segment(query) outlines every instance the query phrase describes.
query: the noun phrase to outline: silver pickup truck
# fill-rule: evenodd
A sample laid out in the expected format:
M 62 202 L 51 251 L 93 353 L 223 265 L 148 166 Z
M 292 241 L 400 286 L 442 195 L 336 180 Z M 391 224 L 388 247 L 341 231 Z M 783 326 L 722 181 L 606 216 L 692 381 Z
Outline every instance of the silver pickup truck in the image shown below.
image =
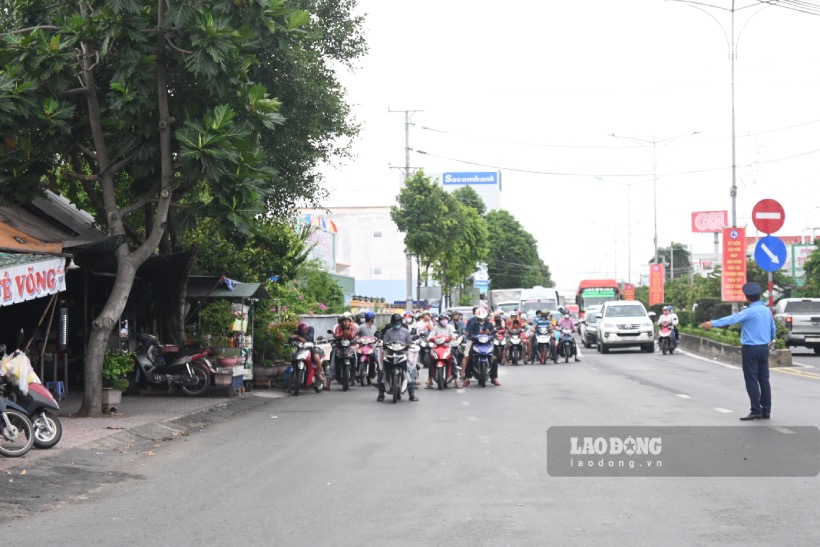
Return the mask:
M 816 354 L 820 354 L 820 298 L 786 298 L 776 303 L 774 310 L 775 318 L 782 322 L 789 331 L 786 337 L 786 346 L 805 346 L 813 349 Z

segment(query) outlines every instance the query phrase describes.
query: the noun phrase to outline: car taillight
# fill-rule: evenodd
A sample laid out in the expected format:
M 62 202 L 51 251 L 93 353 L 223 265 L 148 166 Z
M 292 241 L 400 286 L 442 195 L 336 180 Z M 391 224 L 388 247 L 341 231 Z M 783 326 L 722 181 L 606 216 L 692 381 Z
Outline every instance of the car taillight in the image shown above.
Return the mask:
M 786 327 L 790 330 L 792 330 L 793 323 L 793 319 L 791 316 L 787 316 L 786 318 L 785 316 L 785 323 Z

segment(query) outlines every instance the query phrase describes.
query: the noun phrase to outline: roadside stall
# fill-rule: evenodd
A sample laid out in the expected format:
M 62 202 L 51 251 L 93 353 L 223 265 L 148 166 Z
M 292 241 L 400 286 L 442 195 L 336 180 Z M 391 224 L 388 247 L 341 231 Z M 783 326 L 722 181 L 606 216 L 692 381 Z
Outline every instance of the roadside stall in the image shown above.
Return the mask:
M 226 345 L 215 348 L 216 356 L 216 374 L 215 382 L 217 386 L 230 387 L 236 392 L 252 389 L 253 379 L 253 312 L 255 302 L 269 296 L 262 283 L 246 283 L 233 280 L 226 277 L 190 276 L 188 285 L 187 297 L 205 302 L 217 299 L 228 299 L 231 303 L 232 319 L 226 327 L 226 340 L 219 343 Z

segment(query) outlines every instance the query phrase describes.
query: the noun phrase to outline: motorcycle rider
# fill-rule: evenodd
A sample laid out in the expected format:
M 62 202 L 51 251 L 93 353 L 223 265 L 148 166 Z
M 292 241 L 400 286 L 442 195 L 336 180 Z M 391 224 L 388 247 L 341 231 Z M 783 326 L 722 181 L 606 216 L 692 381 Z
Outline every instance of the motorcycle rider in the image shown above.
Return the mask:
M 517 317 L 514 311 L 510 317 L 510 322 L 507 331 L 507 335 L 510 336 L 510 331 L 519 330 L 523 347 L 523 351 L 522 360 L 526 359 L 526 356 L 530 355 L 531 351 L 529 338 L 527 337 L 523 326 Z M 507 353 L 509 348 L 509 344 L 505 349 L 504 359 L 507 360 Z
M 358 325 L 357 337 L 368 337 L 375 338 L 378 331 L 374 324 L 375 318 L 375 313 L 371 311 L 359 313 L 364 316 L 364 322 Z M 380 353 L 381 349 L 378 345 L 374 345 L 374 357 L 377 369 L 381 362 L 381 357 Z
M 494 330 L 496 335 L 506 338 L 505 334 L 506 328 L 505 315 L 503 311 L 499 311 L 494 314 L 493 322 L 494 320 Z M 502 365 L 506 362 L 507 350 L 506 344 L 502 351 L 502 356 L 500 364 Z
M 400 314 L 394 313 L 391 318 L 388 328 L 384 331 L 383 338 L 383 343 L 387 344 L 395 342 L 401 343 L 409 346 L 412 342 L 412 338 L 408 329 L 403 324 L 403 319 Z M 416 368 L 408 364 L 408 386 L 409 400 L 416 402 L 420 400 L 415 395 L 415 377 L 418 374 Z M 378 402 L 384 401 L 385 396 L 384 373 L 383 366 L 380 373 L 378 387 L 379 389 Z
M 295 330 L 291 335 L 291 340 L 297 340 L 301 342 L 308 342 L 315 343 L 315 332 L 313 327 L 304 322 L 300 322 Z M 317 346 L 310 349 L 311 358 L 314 368 L 314 372 L 319 382 L 325 382 L 325 389 L 329 389 L 327 380 L 322 373 L 322 362 L 323 350 Z
M 463 372 L 462 379 L 464 380 L 463 387 L 468 387 L 470 383 L 469 378 L 472 368 L 472 339 L 479 334 L 485 334 L 494 335 L 494 329 L 492 324 L 488 319 L 488 312 L 486 308 L 478 308 L 475 313 L 474 317 L 475 321 L 467 327 L 466 334 L 470 340 L 466 352 L 465 361 L 463 364 Z M 501 386 L 498 377 L 498 363 L 493 359 L 490 374 L 492 385 Z
M 452 338 L 455 334 L 455 328 L 450 324 L 449 319 L 446 315 L 439 316 L 436 324 L 432 331 L 429 334 L 428 339 L 432 339 L 440 335 L 446 335 Z M 425 388 L 428 389 L 432 389 L 433 373 L 432 358 L 427 365 L 428 371 L 428 377 Z M 451 367 L 451 374 L 453 367 Z
M 567 310 L 564 310 L 562 318 L 558 323 L 559 330 L 568 329 L 572 331 L 575 331 L 577 327 L 575 320 L 571 316 Z M 574 360 L 578 363 L 581 359 L 580 350 L 577 344 L 573 345 Z
M 358 327 L 354 324 L 351 312 L 344 312 L 338 319 L 333 334 L 334 339 L 338 340 L 345 339 L 350 340 L 352 344 L 358 338 Z M 325 385 L 325 390 L 330 390 L 330 386 L 335 377 L 335 355 L 336 347 L 331 353 L 329 373 Z M 354 360 L 353 367 L 356 368 L 356 352 L 354 352 Z
M 530 364 L 536 362 L 537 343 L 535 339 L 538 327 L 547 327 L 548 329 L 552 329 L 554 325 L 550 317 L 551 315 L 548 311 L 544 312 L 537 310 L 535 316 L 535 318 L 532 323 L 533 327 L 531 354 Z M 551 343 L 550 352 L 551 356 L 555 349 Z
M 662 307 L 662 315 L 658 319 L 658 325 L 665 324 L 671 324 L 673 332 L 672 338 L 673 348 L 677 348 L 678 332 L 677 327 L 679 323 L 678 316 L 674 313 L 671 305 Z

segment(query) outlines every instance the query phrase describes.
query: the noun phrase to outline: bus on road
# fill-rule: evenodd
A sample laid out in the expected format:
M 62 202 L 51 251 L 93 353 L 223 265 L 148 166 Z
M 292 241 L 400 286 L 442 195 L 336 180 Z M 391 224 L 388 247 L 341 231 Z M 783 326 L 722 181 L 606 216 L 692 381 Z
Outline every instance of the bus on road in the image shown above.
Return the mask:
M 605 302 L 613 300 L 618 300 L 622 299 L 622 291 L 615 279 L 591 279 L 591 280 L 581 280 L 576 296 L 576 303 L 579 307 L 579 311 L 580 317 L 584 317 L 585 309 L 590 306 L 601 305 Z

